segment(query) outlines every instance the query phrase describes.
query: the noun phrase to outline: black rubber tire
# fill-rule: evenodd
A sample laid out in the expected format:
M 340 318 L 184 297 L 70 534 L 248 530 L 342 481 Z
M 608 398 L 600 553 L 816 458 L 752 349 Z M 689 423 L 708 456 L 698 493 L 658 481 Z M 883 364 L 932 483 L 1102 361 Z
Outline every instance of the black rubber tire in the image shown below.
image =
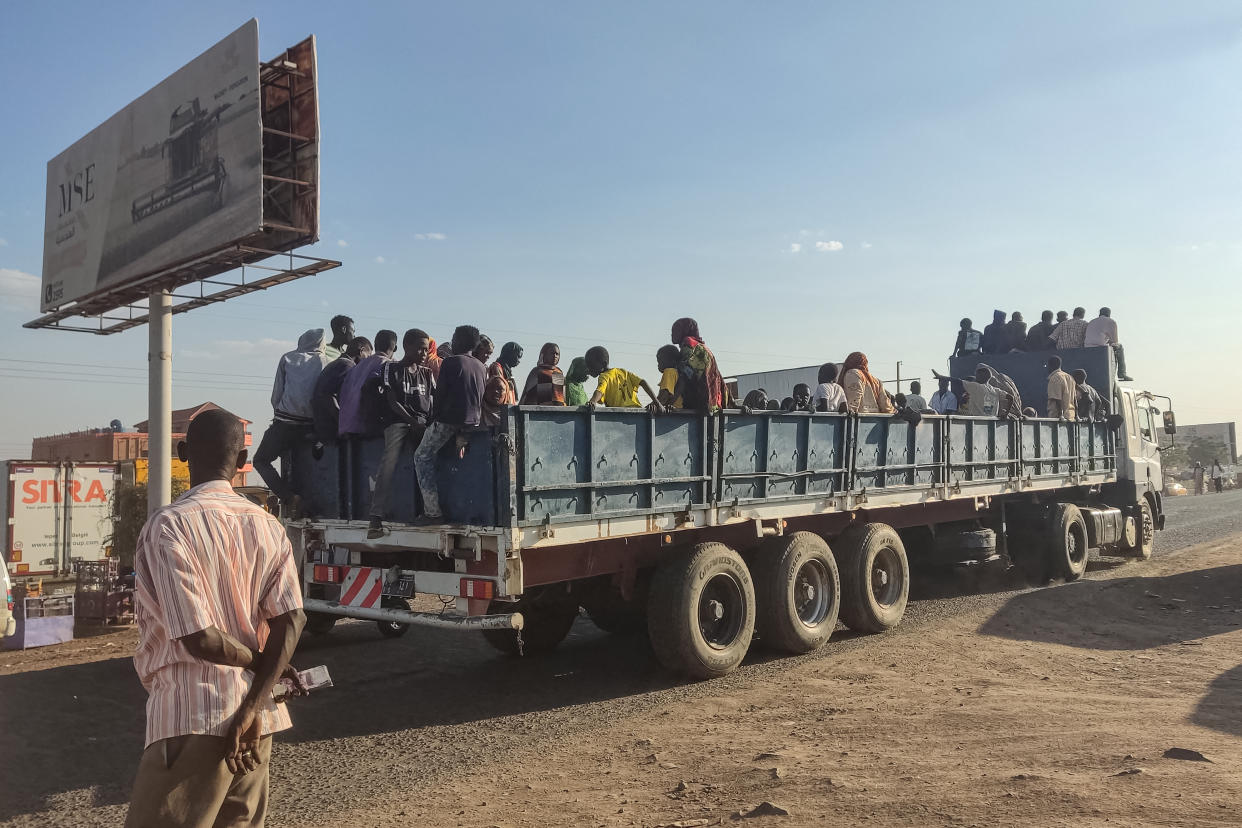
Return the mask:
M 1063 578 L 1068 582 L 1078 580 L 1085 573 L 1089 554 L 1087 527 L 1078 507 L 1072 504 L 1056 503 L 1049 508 L 1048 522 L 1047 552 L 1054 574 Z
M 807 653 L 825 645 L 836 627 L 840 606 L 840 580 L 835 559 L 826 541 L 811 532 L 796 532 L 791 535 L 769 539 L 753 560 L 751 569 L 754 576 L 757 609 L 756 630 L 763 643 L 776 649 L 792 653 Z
M 377 620 L 376 625 L 382 636 L 386 638 L 400 638 L 408 632 L 410 625 L 403 623 Z M 409 602 L 403 598 L 395 596 L 386 596 L 381 599 L 381 607 L 410 611 Z
M 1149 560 L 1152 556 L 1154 549 L 1155 530 L 1154 517 L 1150 504 L 1146 497 L 1142 497 L 1134 508 L 1132 512 L 1135 523 L 1137 541 L 1135 545 L 1126 549 L 1127 556 L 1139 560 Z
M 841 591 L 840 619 L 853 631 L 863 633 L 879 633 L 895 627 L 901 622 L 908 601 L 910 582 L 910 570 L 904 546 L 896 530 L 884 523 L 869 523 L 847 529 L 837 540 L 835 552 L 840 569 Z M 877 596 L 877 586 L 883 591 L 883 597 Z M 876 581 L 879 574 L 884 576 L 881 583 Z
M 753 637 L 756 614 L 754 585 L 750 572 L 739 554 L 722 543 L 710 542 L 699 544 L 684 552 L 674 552 L 658 567 L 653 579 L 648 604 L 648 631 L 652 648 L 659 662 L 667 669 L 697 679 L 708 679 L 723 676 L 735 670 L 745 657 Z M 709 617 L 717 611 L 721 613 L 719 618 Z
M 326 613 L 308 611 L 306 614 L 306 621 L 305 630 L 312 635 L 317 637 L 326 635 L 330 633 L 337 622 L 338 616 Z
M 489 604 L 488 614 L 521 612 L 525 621 L 521 632 L 522 644 L 519 648 L 517 631 L 509 629 L 491 629 L 482 631 L 483 638 L 499 652 L 512 656 L 541 654 L 552 651 L 565 639 L 578 615 L 579 607 L 564 596 L 541 596 L 537 597 L 526 597 L 516 602 L 494 600 Z

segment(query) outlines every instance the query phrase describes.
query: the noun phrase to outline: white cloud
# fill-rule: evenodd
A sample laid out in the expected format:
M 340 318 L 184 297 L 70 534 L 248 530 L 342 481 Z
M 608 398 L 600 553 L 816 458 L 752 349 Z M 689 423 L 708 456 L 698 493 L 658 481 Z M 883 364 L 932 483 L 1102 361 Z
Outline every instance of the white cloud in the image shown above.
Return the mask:
M 336 243 L 338 247 L 344 248 L 349 246 L 349 244 L 346 240 L 342 239 L 338 239 Z
M 803 246 L 799 243 L 792 243 L 790 246 L 790 252 L 795 254 L 800 252 Z
M 10 309 L 24 311 L 37 311 L 40 292 L 40 279 L 34 275 L 13 269 L 0 268 L 0 306 Z
M 444 233 L 434 232 L 428 233 L 416 233 L 415 236 L 416 240 L 442 241 L 446 239 L 446 235 Z
M 871 249 L 873 245 L 869 242 L 862 242 L 861 244 L 861 248 L 864 249 Z
M 387 261 L 383 255 L 374 257 L 377 264 L 383 264 Z
M 830 241 L 819 241 L 815 242 L 815 249 L 821 252 L 838 252 L 844 248 L 843 242 L 832 240 Z
M 261 338 L 256 340 L 235 340 L 229 339 L 217 340 L 200 349 L 181 349 L 180 356 L 184 358 L 214 360 L 224 358 L 232 359 L 239 358 L 256 358 L 269 357 L 274 360 L 280 355 L 294 349 L 296 342 L 271 338 Z

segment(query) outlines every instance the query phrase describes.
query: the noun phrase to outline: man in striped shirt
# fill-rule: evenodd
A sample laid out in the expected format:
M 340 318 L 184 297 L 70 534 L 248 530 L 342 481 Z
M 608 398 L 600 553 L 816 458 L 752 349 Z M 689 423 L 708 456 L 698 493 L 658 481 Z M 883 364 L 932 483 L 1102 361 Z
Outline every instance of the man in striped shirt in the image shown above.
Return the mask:
M 230 412 L 212 409 L 193 418 L 177 454 L 189 464 L 191 489 L 176 502 L 150 515 L 135 549 L 136 615 L 140 638 L 134 664 L 148 694 L 145 744 L 125 826 L 262 826 L 266 813 L 271 734 L 292 726 L 285 706 L 272 701 L 272 690 L 279 677 L 296 675 L 288 663 L 305 622 L 296 568 L 289 541 L 278 521 L 233 491 L 229 482 L 246 459 L 241 422 Z

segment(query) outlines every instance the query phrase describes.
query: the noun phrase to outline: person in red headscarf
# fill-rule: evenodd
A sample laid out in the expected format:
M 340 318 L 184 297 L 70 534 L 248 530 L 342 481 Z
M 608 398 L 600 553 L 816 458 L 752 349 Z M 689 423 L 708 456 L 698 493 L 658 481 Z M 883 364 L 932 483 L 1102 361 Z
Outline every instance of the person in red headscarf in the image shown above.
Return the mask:
M 852 352 L 845 360 L 841 367 L 844 379 L 843 384 L 845 391 L 846 405 L 849 412 L 865 414 L 874 413 L 893 413 L 895 409 L 879 380 L 870 373 L 866 355 L 861 352 Z
M 729 402 L 729 394 L 714 356 L 704 343 L 696 321 L 691 318 L 680 318 L 673 323 L 671 331 L 671 343 L 681 348 L 678 369 L 685 380 L 682 393 L 683 408 L 714 414 Z

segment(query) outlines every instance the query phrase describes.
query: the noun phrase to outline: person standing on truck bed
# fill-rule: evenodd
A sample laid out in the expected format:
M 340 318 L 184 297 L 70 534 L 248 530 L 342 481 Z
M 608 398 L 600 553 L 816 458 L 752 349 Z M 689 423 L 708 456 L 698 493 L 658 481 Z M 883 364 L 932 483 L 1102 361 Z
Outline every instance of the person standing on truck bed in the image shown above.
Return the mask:
M 487 373 L 484 364 L 475 354 L 481 337 L 479 329 L 464 324 L 454 331 L 451 344 L 452 354 L 442 364 L 429 424 L 415 453 L 414 461 L 418 484 L 423 498 L 423 514 L 414 522 L 422 524 L 436 524 L 444 521 L 439 499 L 436 458 L 441 448 L 451 440 L 461 437 L 462 431 L 480 426 Z
M 1068 350 L 1084 347 L 1085 335 L 1088 324 L 1085 320 L 1085 308 L 1078 307 L 1073 310 L 1073 317 L 1059 324 L 1053 334 L 1057 350 Z
M 1052 333 L 1055 327 L 1053 320 L 1053 311 L 1046 310 L 1041 313 L 1041 321 L 1030 327 L 1026 337 L 1025 350 L 1031 352 L 1048 351 L 1055 349 L 1055 342 L 1052 338 Z
M 558 365 L 561 355 L 559 345 L 550 342 L 544 344 L 539 353 L 537 365 L 529 373 L 520 400 L 520 404 L 527 405 L 562 406 L 566 405 L 565 394 L 565 377 Z
M 1059 356 L 1049 356 L 1046 366 L 1048 372 L 1047 395 L 1047 411 L 1048 417 L 1069 420 L 1078 419 L 1076 410 L 1078 394 L 1077 387 L 1072 377 L 1062 370 L 1062 362 Z
M 706 345 L 695 319 L 686 317 L 677 319 L 671 326 L 671 344 L 678 346 L 680 350 L 679 370 L 682 376 L 681 395 L 684 408 L 706 414 L 714 414 L 731 403 L 730 396 L 714 355 Z
M 936 414 L 945 415 L 956 414 L 958 409 L 958 399 L 951 389 L 951 378 L 941 376 L 938 380 L 939 389 L 931 396 L 930 407 Z
M 430 369 L 432 376 L 438 380 L 439 372 L 442 362 L 442 358 L 438 352 L 436 340 L 429 338 L 429 352 L 426 360 L 424 364 Z
M 1077 414 L 1079 419 L 1090 421 L 1101 421 L 1109 414 L 1108 404 L 1093 386 L 1089 385 L 1087 381 L 1088 375 L 1085 369 L 1076 369 L 1071 375 L 1077 387 Z
M 337 441 L 339 432 L 340 390 L 345 377 L 358 361 L 371 355 L 373 350 L 370 340 L 364 337 L 354 337 L 346 347 L 340 357 L 330 363 L 320 374 L 316 382 L 312 396 L 312 406 L 314 414 L 317 459 L 322 453 L 322 446 Z
M 349 342 L 355 338 L 354 320 L 344 315 L 333 316 L 330 322 L 330 329 L 332 333 L 332 339 L 325 347 L 325 355 L 331 363 L 342 355 Z
M 339 433 L 340 437 L 357 436 L 374 436 L 382 433 L 383 426 L 378 417 L 378 396 L 376 392 L 380 370 L 385 363 L 391 360 L 396 350 L 398 340 L 395 331 L 383 329 L 377 333 L 374 341 L 375 351 L 372 355 L 361 360 L 346 376 L 342 384 L 340 396 L 340 420 Z
M 571 407 L 579 407 L 587 405 L 588 399 L 585 389 L 584 384 L 590 376 L 585 357 L 575 357 L 571 361 L 565 376 L 565 405 Z
M 985 327 L 982 337 L 981 350 L 983 354 L 992 354 L 1007 353 L 1009 349 L 1008 342 L 1008 334 L 1005 321 L 1005 312 L 1001 310 L 994 310 L 993 322 Z
M 910 409 L 921 413 L 929 409 L 928 405 L 921 393 L 921 383 L 917 380 L 910 382 L 910 393 L 906 395 L 906 404 Z
M 838 366 L 834 363 L 829 362 L 821 365 L 817 375 L 817 384 L 812 401 L 814 410 L 819 412 L 838 413 L 845 413 L 847 408 L 844 388 L 837 382 L 839 374 Z
M 436 386 L 435 378 L 426 362 L 430 352 L 430 337 L 421 329 L 409 329 L 403 336 L 403 358 L 399 361 L 391 361 L 382 365 L 378 391 L 388 408 L 383 412 L 385 445 L 372 499 L 367 537 L 372 540 L 383 536 L 383 523 L 390 503 L 393 474 L 407 445 L 416 450 L 425 433 L 431 415 Z
M 681 374 L 678 368 L 680 361 L 680 347 L 671 344 L 660 347 L 656 353 L 657 367 L 660 372 L 660 380 L 658 386 L 658 400 L 666 409 L 679 410 L 684 409 L 684 401 L 680 392 Z M 766 406 L 766 395 L 764 402 Z
M 292 727 L 286 707 L 271 698 L 277 678 L 289 677 L 298 696 L 306 691 L 289 662 L 305 623 L 298 574 L 289 539 L 279 521 L 232 490 L 230 482 L 246 458 L 242 423 L 232 413 L 216 408 L 193 418 L 177 454 L 188 463 L 191 488 L 177 501 L 156 511 L 144 526 L 135 551 L 135 616 L 140 638 L 133 662 L 147 693 L 145 747 L 138 768 L 125 825 L 129 828 L 169 828 L 173 826 L 262 826 L 267 811 L 272 734 Z
M 963 318 L 960 322 L 960 328 L 956 340 L 952 357 L 981 353 L 982 334 L 973 328 L 973 321 L 968 318 Z
M 1132 381 L 1126 372 L 1124 349 L 1118 340 L 1118 332 L 1117 323 L 1111 317 L 1111 310 L 1107 307 L 1102 307 L 1098 317 L 1087 324 L 1084 335 L 1084 347 L 1111 347 L 1115 358 L 1118 378 L 1119 381 Z
M 311 329 L 301 335 L 296 349 L 283 355 L 278 363 L 271 398 L 274 416 L 257 449 L 254 458 L 254 468 L 284 506 L 291 507 L 296 516 L 300 499 L 273 466 L 273 462 L 307 437 L 314 421 L 312 398 L 317 379 L 329 362 L 324 354 L 324 329 Z
M 597 379 L 597 387 L 586 405 L 593 407 L 601 404 L 606 407 L 631 408 L 642 407 L 636 392 L 641 388 L 652 401 L 653 410 L 657 413 L 662 412 L 663 408 L 657 396 L 645 379 L 622 368 L 609 368 L 609 352 L 603 346 L 592 346 L 586 353 L 585 358 L 588 372 Z
M 488 369 L 488 380 L 484 397 L 483 424 L 489 426 L 499 425 L 503 413 L 507 407 L 517 404 L 518 400 L 515 382 L 513 378 L 513 371 L 519 363 L 525 351 L 520 344 L 511 341 L 502 346 L 500 357 Z
M 894 408 L 879 380 L 869 372 L 867 357 L 861 352 L 854 352 L 848 355 L 842 366 L 844 377 L 844 390 L 848 412 L 853 413 L 894 413 Z

